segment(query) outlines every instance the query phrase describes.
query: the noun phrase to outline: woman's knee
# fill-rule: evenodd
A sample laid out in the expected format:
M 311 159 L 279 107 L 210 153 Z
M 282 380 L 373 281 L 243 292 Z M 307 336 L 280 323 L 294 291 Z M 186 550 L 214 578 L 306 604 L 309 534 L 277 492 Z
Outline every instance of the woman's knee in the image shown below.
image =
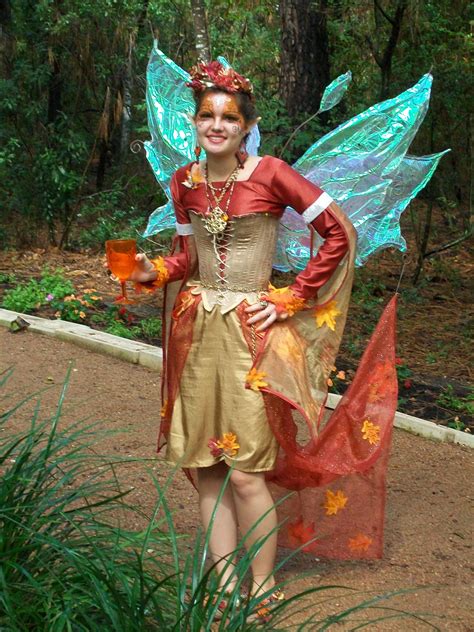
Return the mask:
M 196 472 L 197 472 L 198 483 L 205 483 L 209 481 L 215 482 L 218 481 L 222 484 L 226 477 L 228 472 L 228 467 L 224 462 L 220 462 L 212 466 L 197 468 Z
M 254 472 L 245 472 L 234 469 L 231 473 L 230 478 L 233 490 L 242 497 L 258 494 L 262 490 L 265 485 L 264 475 L 262 473 Z

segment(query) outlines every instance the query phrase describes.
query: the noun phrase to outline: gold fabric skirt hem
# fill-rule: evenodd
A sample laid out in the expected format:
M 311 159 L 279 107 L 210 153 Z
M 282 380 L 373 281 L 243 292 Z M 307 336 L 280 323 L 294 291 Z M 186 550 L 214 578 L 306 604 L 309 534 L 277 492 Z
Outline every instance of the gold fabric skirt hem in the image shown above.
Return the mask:
M 209 462 L 190 463 L 178 462 L 170 458 L 165 455 L 164 460 L 174 466 L 191 469 L 211 467 L 223 462 L 230 468 L 240 471 L 250 473 L 254 473 L 272 471 L 275 466 L 275 462 L 273 462 L 267 466 L 263 464 L 256 468 L 239 467 L 239 463 L 232 459 L 225 458 L 213 460 Z

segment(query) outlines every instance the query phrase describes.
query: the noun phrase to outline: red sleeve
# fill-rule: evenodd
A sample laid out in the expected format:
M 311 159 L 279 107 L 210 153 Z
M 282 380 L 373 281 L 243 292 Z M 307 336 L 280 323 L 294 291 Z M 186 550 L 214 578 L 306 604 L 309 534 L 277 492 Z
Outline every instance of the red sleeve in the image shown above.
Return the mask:
M 175 212 L 177 233 L 178 234 L 173 243 L 173 251 L 178 250 L 177 254 L 172 254 L 164 257 L 160 257 L 150 260 L 157 273 L 157 277 L 154 281 L 150 281 L 145 283 L 135 283 L 136 291 L 152 292 L 157 289 L 163 287 L 166 283 L 176 281 L 182 279 L 186 276 L 189 266 L 189 245 L 187 242 L 192 234 L 192 227 L 188 214 L 185 210 L 181 202 L 179 192 L 179 179 L 182 169 L 180 169 L 173 174 L 170 185 L 172 200 Z
M 189 215 L 181 203 L 179 192 L 180 185 L 178 181 L 182 171 L 181 168 L 173 174 L 171 181 L 170 187 L 175 214 L 177 220 L 176 225 L 178 235 L 180 252 L 168 256 L 164 258 L 166 267 L 169 272 L 169 282 L 178 280 L 184 278 L 188 265 L 187 249 L 185 243 L 186 239 L 192 234 L 192 225 L 190 221 Z
M 302 215 L 309 227 L 317 231 L 320 236 L 325 240 L 315 257 L 312 257 L 303 271 L 297 275 L 295 281 L 290 287 L 295 295 L 306 300 L 316 296 L 319 288 L 327 282 L 348 250 L 348 241 L 345 231 L 342 226 L 328 208 L 334 202 L 330 196 L 282 161 L 278 160 L 278 164 L 272 180 L 272 191 L 284 206 L 290 206 Z

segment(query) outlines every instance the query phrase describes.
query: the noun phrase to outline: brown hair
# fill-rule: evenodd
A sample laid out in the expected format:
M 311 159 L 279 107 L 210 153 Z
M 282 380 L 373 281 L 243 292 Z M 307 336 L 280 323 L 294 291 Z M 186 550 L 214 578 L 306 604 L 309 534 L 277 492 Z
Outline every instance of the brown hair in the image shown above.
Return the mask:
M 243 92 L 229 92 L 219 87 L 210 87 L 198 93 L 194 93 L 194 98 L 196 106 L 195 109 L 195 115 L 198 114 L 202 101 L 205 96 L 211 93 L 219 93 L 223 92 L 235 97 L 236 99 L 239 110 L 247 125 L 258 118 L 257 112 L 254 104 L 248 94 Z

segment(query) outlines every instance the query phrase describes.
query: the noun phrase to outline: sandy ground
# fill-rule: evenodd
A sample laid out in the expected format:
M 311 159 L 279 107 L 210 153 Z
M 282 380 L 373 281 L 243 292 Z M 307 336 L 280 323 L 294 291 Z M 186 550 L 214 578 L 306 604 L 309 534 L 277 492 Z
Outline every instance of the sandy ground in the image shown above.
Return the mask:
M 395 430 L 388 479 L 385 556 L 383 560 L 374 562 L 343 562 L 319 561 L 307 555 L 299 555 L 285 567 L 279 578 L 293 577 L 299 573 L 311 571 L 311 577 L 292 581 L 287 593 L 317 585 L 342 585 L 365 593 L 342 597 L 342 590 L 333 590 L 331 602 L 318 605 L 317 601 L 328 597 L 328 592 L 311 598 L 310 607 L 321 612 L 337 611 L 368 596 L 403 589 L 410 591 L 387 602 L 387 606 L 422 613 L 439 629 L 465 632 L 474 630 L 474 616 L 469 605 L 472 587 L 472 530 L 473 516 L 468 498 L 473 479 L 472 452 L 460 446 L 436 443 Z M 2 407 L 19 400 L 21 396 L 49 387 L 42 397 L 43 416 L 54 408 L 69 362 L 74 362 L 62 423 L 66 424 L 87 416 L 101 421 L 101 427 L 119 431 L 98 448 L 109 454 L 121 454 L 150 460 L 148 464 L 164 479 L 170 471 L 167 464 L 154 453 L 160 407 L 159 396 L 159 375 L 144 368 L 103 356 L 30 332 L 12 334 L 0 327 L 0 370 L 14 365 L 15 371 L 0 399 Z M 178 529 L 192 536 L 198 523 L 197 495 L 180 472 L 174 480 L 169 500 L 175 510 Z M 133 488 L 133 500 L 145 510 L 151 511 L 157 496 L 143 463 L 134 463 L 121 470 L 123 482 Z M 429 630 L 429 626 L 413 619 L 399 619 L 371 624 L 366 630 Z M 30 417 L 26 407 L 15 422 L 21 427 Z M 357 615 L 366 621 L 376 617 L 377 611 Z M 355 629 L 355 621 L 351 626 L 331 625 L 330 630 Z

